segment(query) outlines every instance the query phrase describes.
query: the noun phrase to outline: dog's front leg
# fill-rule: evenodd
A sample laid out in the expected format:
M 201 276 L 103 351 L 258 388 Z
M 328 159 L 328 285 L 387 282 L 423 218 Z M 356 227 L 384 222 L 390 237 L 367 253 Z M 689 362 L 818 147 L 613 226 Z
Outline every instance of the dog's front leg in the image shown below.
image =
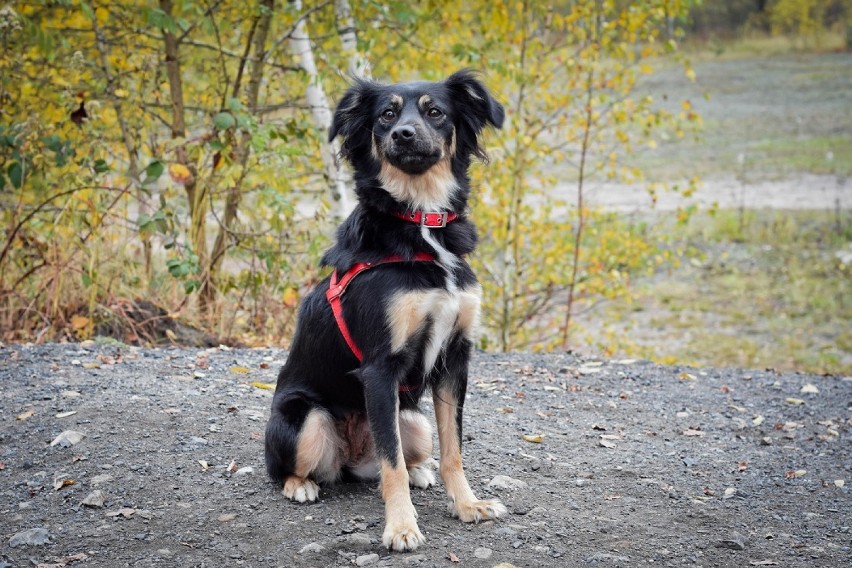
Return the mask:
M 446 361 L 449 373 L 433 388 L 433 395 L 440 449 L 440 471 L 449 499 L 449 511 L 464 522 L 477 522 L 498 517 L 506 513 L 506 507 L 498 500 L 479 500 L 472 491 L 464 472 L 461 453 L 461 427 L 471 345 L 470 340 L 459 338 L 450 346 Z
M 380 465 L 382 495 L 384 500 L 386 525 L 383 535 L 383 543 L 387 548 L 399 551 L 414 551 L 425 540 L 417 525 L 417 514 L 410 497 L 409 484 L 409 477 L 404 458 L 399 428 L 399 411 L 398 384 L 390 372 L 385 372 L 375 367 L 365 367 L 361 373 L 364 386 L 367 411 L 371 431 Z

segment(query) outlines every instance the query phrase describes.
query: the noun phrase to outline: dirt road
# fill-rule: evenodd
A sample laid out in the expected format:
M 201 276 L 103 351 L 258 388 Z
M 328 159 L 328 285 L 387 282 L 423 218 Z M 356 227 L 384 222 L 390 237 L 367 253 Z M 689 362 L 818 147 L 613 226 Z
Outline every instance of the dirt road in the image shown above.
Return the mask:
M 275 350 L 150 350 L 108 345 L 0 346 L 0 566 L 433 566 L 666 566 L 841 566 L 850 559 L 852 448 L 849 444 L 852 379 L 757 371 L 663 367 L 640 361 L 589 361 L 566 355 L 476 355 L 467 405 L 465 455 L 470 482 L 481 496 L 500 496 L 510 513 L 499 521 L 465 526 L 447 515 L 443 486 L 412 494 L 427 543 L 415 553 L 391 554 L 381 548 L 382 506 L 375 486 L 345 483 L 324 490 L 317 505 L 288 503 L 263 475 L 262 434 L 272 393 L 251 383 L 272 383 L 285 353 Z

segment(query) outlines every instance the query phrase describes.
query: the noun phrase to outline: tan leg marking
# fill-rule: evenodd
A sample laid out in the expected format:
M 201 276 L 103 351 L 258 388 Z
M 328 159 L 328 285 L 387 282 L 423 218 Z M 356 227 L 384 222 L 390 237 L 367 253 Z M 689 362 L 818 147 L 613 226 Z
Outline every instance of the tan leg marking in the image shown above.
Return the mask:
M 295 471 L 284 482 L 282 493 L 285 497 L 298 502 L 315 501 L 319 493 L 319 488 L 316 482 L 308 477 L 323 481 L 333 481 L 339 474 L 341 466 L 341 441 L 337 433 L 332 417 L 326 411 L 314 409 L 307 416 L 300 432 L 297 445 Z
M 416 520 L 417 514 L 410 497 L 409 486 L 409 476 L 401 452 L 397 459 L 397 467 L 392 467 L 387 460 L 381 459 L 382 495 L 384 500 L 386 525 L 383 534 L 383 544 L 389 549 L 400 551 L 408 551 L 415 550 L 419 545 L 424 543 L 425 539 L 420 531 Z
M 464 522 L 477 522 L 498 517 L 506 513 L 506 507 L 498 500 L 478 500 L 472 491 L 464 474 L 456 420 L 457 408 L 452 394 L 445 389 L 441 389 L 433 394 L 440 448 L 440 472 L 450 499 L 449 512 Z
M 432 462 L 431 458 L 433 446 L 431 425 L 424 415 L 415 411 L 405 410 L 400 412 L 400 430 L 402 447 L 405 463 L 408 470 L 410 486 L 425 489 L 436 484 L 434 473 L 428 462 Z

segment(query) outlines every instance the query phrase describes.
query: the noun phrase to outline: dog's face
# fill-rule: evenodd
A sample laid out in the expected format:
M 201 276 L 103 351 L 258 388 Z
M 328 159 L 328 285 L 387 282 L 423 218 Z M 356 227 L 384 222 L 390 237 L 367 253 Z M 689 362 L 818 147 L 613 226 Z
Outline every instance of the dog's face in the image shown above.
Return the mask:
M 353 164 L 358 173 L 376 178 L 380 186 L 396 200 L 415 208 L 448 208 L 459 183 L 459 171 L 464 175 L 472 154 L 484 159 L 485 154 L 479 142 L 479 136 L 485 125 L 502 126 L 504 115 L 503 108 L 470 72 L 460 71 L 441 82 L 418 82 L 388 85 L 359 81 L 344 95 L 338 106 L 330 132 L 331 141 L 340 134 L 344 139 L 340 153 Z

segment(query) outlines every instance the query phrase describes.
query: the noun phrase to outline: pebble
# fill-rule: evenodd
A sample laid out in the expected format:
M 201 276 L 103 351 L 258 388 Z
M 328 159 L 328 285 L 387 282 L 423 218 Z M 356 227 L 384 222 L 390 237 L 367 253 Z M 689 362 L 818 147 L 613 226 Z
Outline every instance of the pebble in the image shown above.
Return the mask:
M 94 477 L 89 481 L 93 485 L 97 485 L 111 481 L 114 477 L 109 474 L 102 474 Z
M 474 556 L 479 559 L 486 559 L 490 558 L 493 552 L 492 549 L 484 547 L 479 547 L 474 550 Z
M 104 506 L 105 500 L 105 496 L 102 490 L 95 490 L 90 493 L 83 499 L 82 504 L 85 506 L 96 508 L 100 508 Z
M 85 434 L 71 430 L 66 430 L 59 434 L 50 444 L 52 446 L 56 446 L 58 445 L 63 448 L 67 448 L 80 442 L 85 438 Z
M 489 488 L 514 490 L 527 488 L 528 484 L 524 481 L 503 475 L 496 475 L 488 484 Z
M 343 541 L 348 545 L 352 547 L 361 548 L 370 548 L 372 545 L 371 539 L 368 535 L 361 533 L 353 533 L 344 537 Z
M 735 531 L 733 531 L 728 537 L 720 540 L 717 547 L 740 551 L 745 549 L 746 538 L 741 534 Z
M 39 527 L 17 533 L 10 538 L 9 543 L 9 547 L 26 546 L 42 546 L 50 543 L 51 537 L 47 529 Z
M 622 556 L 599 552 L 587 558 L 585 561 L 589 563 L 594 562 L 606 561 L 613 562 L 630 562 L 630 558 L 626 556 Z
M 174 554 L 171 550 L 166 548 L 161 548 L 163 549 L 158 549 L 156 552 L 157 555 L 164 558 L 171 558 Z
M 403 560 L 403 563 L 410 566 L 413 565 L 418 564 L 426 560 L 426 556 L 423 554 L 415 554 L 407 557 Z
M 356 566 L 367 566 L 373 564 L 379 560 L 379 555 L 375 553 L 367 554 L 356 557 L 355 562 Z
M 316 542 L 312 542 L 300 548 L 299 554 L 312 553 L 320 553 L 326 548 L 320 544 Z
M 235 473 L 235 475 L 249 475 L 254 473 L 254 471 L 253 467 L 249 466 L 245 466 L 238 469 Z

